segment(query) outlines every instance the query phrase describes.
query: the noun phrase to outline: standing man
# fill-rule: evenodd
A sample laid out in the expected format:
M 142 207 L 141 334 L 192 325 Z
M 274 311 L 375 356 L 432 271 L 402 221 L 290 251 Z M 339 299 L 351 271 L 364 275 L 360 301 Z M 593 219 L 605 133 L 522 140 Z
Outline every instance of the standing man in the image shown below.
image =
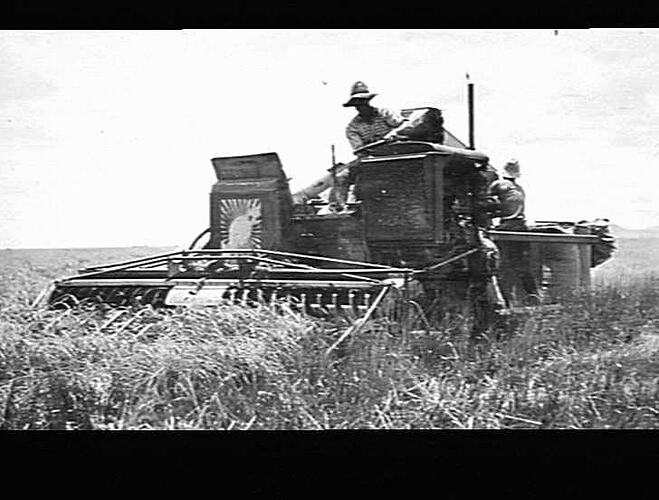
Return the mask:
M 497 229 L 513 231 L 524 231 L 527 229 L 524 211 L 525 209 L 525 193 L 523 188 L 515 180 L 521 176 L 519 163 L 516 159 L 512 159 L 504 165 L 503 170 L 502 179 L 493 181 L 489 187 L 489 194 L 497 198 L 500 204 L 500 207 L 497 214 L 500 219 Z
M 352 86 L 349 100 L 342 105 L 346 107 L 355 107 L 358 113 L 348 124 L 346 128 L 346 136 L 351 146 L 354 151 L 366 145 L 382 139 L 395 139 L 396 135 L 392 131 L 406 120 L 399 112 L 372 106 L 369 101 L 378 94 L 369 91 L 365 82 L 357 81 Z M 349 168 L 343 173 L 336 175 L 331 195 L 339 209 L 343 208 L 347 200 L 349 187 L 353 180 Z M 365 154 L 361 152 L 355 152 L 358 158 L 349 163 L 348 167 L 356 165 L 359 161 L 359 157 Z
M 519 163 L 513 159 L 506 163 L 503 169 L 502 179 L 496 180 L 489 187 L 489 194 L 497 199 L 500 205 L 497 215 L 501 218 L 496 230 L 519 231 L 524 231 L 528 229 L 524 213 L 525 207 L 525 193 L 522 187 L 516 181 L 521 175 Z M 503 241 L 499 243 L 501 251 L 501 289 L 510 306 L 514 286 L 518 278 L 526 295 L 526 302 L 532 305 L 538 305 L 539 297 L 536 281 L 531 271 L 530 260 L 530 244 L 526 242 L 509 242 Z

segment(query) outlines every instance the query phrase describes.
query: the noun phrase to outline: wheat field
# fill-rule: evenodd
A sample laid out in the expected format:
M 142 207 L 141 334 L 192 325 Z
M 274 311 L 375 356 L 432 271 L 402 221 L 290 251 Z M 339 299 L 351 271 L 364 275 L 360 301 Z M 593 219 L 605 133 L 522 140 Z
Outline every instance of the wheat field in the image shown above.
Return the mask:
M 133 309 L 58 311 L 31 308 L 32 301 L 48 282 L 87 265 L 150 255 L 167 249 L 139 247 L 120 249 L 0 250 L 0 429 L 294 429 L 651 428 L 659 427 L 659 240 L 622 240 L 617 256 L 594 272 L 594 288 L 590 293 L 575 294 L 561 310 L 538 312 L 523 317 L 475 345 L 459 321 L 429 332 L 413 324 L 404 329 L 385 315 L 372 321 L 328 356 L 325 352 L 348 327 L 348 323 L 316 321 L 290 310 L 276 312 L 266 308 L 175 309 L 171 310 Z

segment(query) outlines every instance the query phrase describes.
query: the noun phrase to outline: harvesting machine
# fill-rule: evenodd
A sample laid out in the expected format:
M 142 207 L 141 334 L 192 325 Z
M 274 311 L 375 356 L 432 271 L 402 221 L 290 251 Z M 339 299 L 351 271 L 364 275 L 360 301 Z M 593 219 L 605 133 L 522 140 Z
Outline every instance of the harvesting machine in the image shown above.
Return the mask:
M 592 227 L 557 222 L 532 224 L 523 232 L 489 230 L 491 213 L 487 201 L 487 186 L 498 176 L 484 153 L 468 148 L 444 128 L 440 109 L 419 108 L 402 111 L 412 122 L 420 125 L 393 141 L 379 141 L 362 148 L 360 160 L 351 169 L 355 197 L 343 212 L 332 212 L 318 194 L 330 185 L 344 165 L 334 166 L 326 176 L 302 191 L 292 194 L 277 153 L 215 158 L 211 160 L 217 179 L 210 192 L 210 227 L 196 238 L 189 248 L 139 259 L 84 268 L 77 275 L 57 280 L 45 295 L 50 306 L 70 306 L 86 301 L 100 301 L 114 305 L 147 304 L 157 307 L 192 305 L 217 306 L 228 303 L 287 303 L 310 314 L 344 314 L 361 317 L 374 311 L 392 289 L 407 302 L 424 303 L 426 308 L 471 306 L 490 310 L 491 280 L 506 275 L 491 268 L 492 241 L 526 245 L 537 282 L 542 283 L 546 301 L 576 287 L 590 286 L 590 268 L 603 260 L 592 249 L 602 245 L 603 237 L 593 234 Z M 511 306 L 523 304 L 525 298 L 519 292 L 507 298 Z M 511 263 L 501 262 L 502 270 Z

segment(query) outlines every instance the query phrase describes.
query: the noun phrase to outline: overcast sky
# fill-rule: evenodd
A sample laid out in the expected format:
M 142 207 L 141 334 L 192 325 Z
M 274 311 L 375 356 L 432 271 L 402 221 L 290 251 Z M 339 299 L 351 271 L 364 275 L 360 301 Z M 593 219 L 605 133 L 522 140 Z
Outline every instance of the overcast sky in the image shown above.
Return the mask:
M 467 141 L 466 71 L 476 86 L 476 144 L 498 168 L 511 156 L 520 160 L 530 220 L 575 220 L 602 216 L 631 229 L 659 225 L 659 203 L 656 195 L 659 152 L 659 30 L 621 30 L 435 31 L 369 30 L 75 31 L 0 31 L 0 248 L 150 245 L 185 245 L 208 224 L 208 194 L 215 179 L 210 161 L 211 157 L 277 152 L 295 190 L 325 173 L 331 162 L 331 143 L 336 145 L 338 161 L 352 158 L 343 130 L 355 111 L 341 106 L 354 80 L 364 80 L 378 95 L 372 103 L 395 108 L 434 106 L 443 110 L 446 128 Z

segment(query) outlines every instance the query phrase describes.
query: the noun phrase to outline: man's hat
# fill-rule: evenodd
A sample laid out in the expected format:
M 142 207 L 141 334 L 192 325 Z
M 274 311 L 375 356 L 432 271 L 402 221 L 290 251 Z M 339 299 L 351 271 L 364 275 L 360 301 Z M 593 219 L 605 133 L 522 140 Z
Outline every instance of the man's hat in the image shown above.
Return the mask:
M 518 161 L 514 159 L 511 159 L 504 165 L 503 169 L 504 173 L 503 176 L 510 178 L 517 178 L 521 176 L 520 167 Z
M 347 102 L 343 104 L 344 107 L 348 107 L 355 106 L 356 103 L 361 100 L 369 100 L 378 94 L 369 92 L 367 85 L 363 82 L 357 81 L 352 86 L 350 94 L 350 98 Z

